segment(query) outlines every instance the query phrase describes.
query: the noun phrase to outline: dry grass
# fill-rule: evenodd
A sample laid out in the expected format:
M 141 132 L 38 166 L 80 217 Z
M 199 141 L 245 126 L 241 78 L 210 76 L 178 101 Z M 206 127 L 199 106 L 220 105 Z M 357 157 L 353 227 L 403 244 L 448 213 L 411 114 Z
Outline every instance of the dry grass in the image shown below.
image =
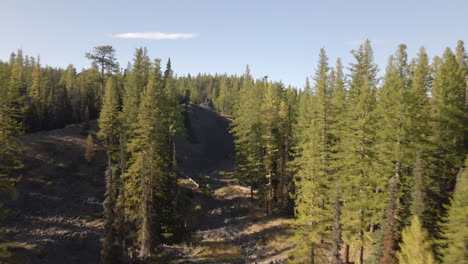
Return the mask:
M 270 219 L 252 224 L 244 231 L 245 234 L 249 234 L 258 233 L 268 229 L 273 229 L 271 228 L 279 227 L 283 229 L 288 229 L 289 227 L 292 223 L 292 219 L 282 218 L 277 218 L 275 219 Z
M 247 188 L 235 185 L 230 185 L 217 189 L 214 193 L 215 197 L 220 197 L 228 199 L 230 198 L 241 197 L 249 197 L 250 195 L 250 190 Z
M 240 247 L 234 245 L 227 242 L 219 241 L 211 241 L 209 242 L 204 242 L 203 245 L 195 249 L 192 253 L 192 257 L 202 258 L 208 260 L 212 259 L 215 260 L 233 260 L 241 258 L 241 251 Z
M 199 188 L 192 180 L 185 178 L 179 178 L 178 181 L 178 185 L 185 188 L 192 190 L 194 190 L 198 191 L 199 189 Z

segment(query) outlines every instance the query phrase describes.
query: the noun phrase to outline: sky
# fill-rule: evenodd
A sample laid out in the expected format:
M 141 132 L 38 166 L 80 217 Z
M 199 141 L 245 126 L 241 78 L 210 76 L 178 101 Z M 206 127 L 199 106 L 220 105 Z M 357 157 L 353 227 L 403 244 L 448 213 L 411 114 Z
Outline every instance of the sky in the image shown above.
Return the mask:
M 170 57 L 175 74 L 181 75 L 203 73 L 225 73 L 242 75 L 248 63 L 255 78 L 267 76 L 272 80 L 302 88 L 306 77 L 314 76 L 320 48 L 325 48 L 329 59 L 330 66 L 334 65 L 337 58 L 342 57 L 345 66 L 354 61 L 350 52 L 366 39 L 371 40 L 375 60 L 383 74 L 389 55 L 394 53 L 401 42 L 407 45 L 409 56 L 415 57 L 420 46 L 425 46 L 430 56 L 442 55 L 446 47 L 454 48 L 458 39 L 468 43 L 468 0 L 462 0 L 340 0 L 319 1 L 271 0 L 262 1 L 250 0 L 152 0 L 142 1 L 74 0 L 0 0 L 0 60 L 8 60 L 10 53 L 20 48 L 27 54 L 41 57 L 41 63 L 57 67 L 65 67 L 72 63 L 78 70 L 89 67 L 90 62 L 84 57 L 85 53 L 100 45 L 112 45 L 116 50 L 117 58 L 122 68 L 132 60 L 135 48 L 147 46 L 150 57 L 166 60 Z

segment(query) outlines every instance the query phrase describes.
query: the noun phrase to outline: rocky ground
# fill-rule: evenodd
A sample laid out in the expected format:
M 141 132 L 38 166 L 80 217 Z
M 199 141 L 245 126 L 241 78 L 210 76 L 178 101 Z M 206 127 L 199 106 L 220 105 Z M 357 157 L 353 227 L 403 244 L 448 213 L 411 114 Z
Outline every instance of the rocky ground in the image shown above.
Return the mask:
M 97 143 L 95 147 L 95 158 L 89 165 L 84 158 L 85 144 L 86 138 L 80 125 L 71 125 L 63 129 L 24 135 L 19 138 L 23 149 L 23 159 L 25 166 L 16 176 L 19 180 L 17 187 L 19 198 L 6 204 L 10 209 L 9 216 L 0 226 L 0 233 L 6 238 L 16 242 L 13 251 L 16 255 L 9 262 L 22 264 L 35 263 L 99 263 L 100 244 L 99 239 L 102 227 L 102 208 L 101 204 L 103 199 L 103 173 L 105 161 L 104 153 L 100 149 Z M 92 124 L 94 128 L 91 132 L 96 131 L 96 124 Z
M 198 222 L 195 226 L 194 236 L 191 244 L 184 246 L 183 254 L 169 263 L 262 263 L 266 264 L 285 263 L 288 257 L 287 251 L 291 249 L 291 245 L 287 240 L 290 235 L 289 227 L 291 219 L 275 216 L 265 216 L 263 208 L 258 207 L 258 201 L 250 199 L 250 189 L 237 185 L 233 172 L 216 171 L 197 178 L 203 182 L 201 186 L 209 186 L 209 191 L 211 195 L 197 201 L 201 209 Z M 194 189 L 199 188 L 193 182 L 185 181 L 186 186 L 191 184 Z
M 292 246 L 286 241 L 290 234 L 289 229 L 290 219 L 276 216 L 266 217 L 257 200 L 250 200 L 250 189 L 237 184 L 234 172 L 234 149 L 233 138 L 228 132 L 230 123 L 228 119 L 220 116 L 208 107 L 190 106 L 187 111 L 189 136 L 178 142 L 178 152 L 182 152 L 180 162 L 184 171 L 185 180 L 181 180 L 182 184 L 200 194 L 193 199 L 194 213 L 199 215 L 193 218 L 192 228 L 195 233 L 190 244 L 181 246 L 182 252 L 178 258 L 170 262 L 174 263 L 284 263 L 287 258 L 287 252 Z

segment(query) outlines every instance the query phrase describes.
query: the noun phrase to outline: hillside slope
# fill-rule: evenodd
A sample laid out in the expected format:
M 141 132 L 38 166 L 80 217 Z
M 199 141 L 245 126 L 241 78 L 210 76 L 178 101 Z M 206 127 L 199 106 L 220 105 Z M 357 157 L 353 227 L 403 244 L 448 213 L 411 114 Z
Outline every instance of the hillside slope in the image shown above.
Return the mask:
M 17 185 L 18 199 L 8 204 L 10 211 L 9 217 L 0 227 L 0 231 L 6 237 L 17 243 L 13 263 L 98 263 L 100 250 L 99 238 L 102 227 L 101 219 L 104 188 L 103 175 L 105 160 L 105 154 L 95 145 L 96 153 L 94 161 L 89 164 L 85 161 L 84 156 L 86 136 L 84 136 L 80 125 L 70 125 L 63 129 L 42 132 L 24 135 L 19 139 L 23 149 L 23 159 L 25 167 L 18 172 L 19 181 Z

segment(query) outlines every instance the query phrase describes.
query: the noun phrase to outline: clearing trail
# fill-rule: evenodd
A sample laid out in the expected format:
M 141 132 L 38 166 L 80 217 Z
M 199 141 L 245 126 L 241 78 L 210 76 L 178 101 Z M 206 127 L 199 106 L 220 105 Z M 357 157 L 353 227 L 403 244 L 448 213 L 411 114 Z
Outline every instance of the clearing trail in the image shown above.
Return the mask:
M 192 226 L 194 234 L 192 243 L 184 247 L 180 257 L 170 263 L 285 263 L 287 256 L 286 251 L 292 247 L 286 241 L 289 236 L 289 219 L 278 217 L 268 217 L 264 215 L 264 210 L 258 206 L 258 201 L 250 199 L 250 189 L 237 184 L 234 172 L 234 148 L 233 137 L 228 133 L 230 121 L 206 107 L 190 105 L 186 109 L 188 123 L 188 137 L 179 140 L 177 146 L 178 153 L 182 151 L 186 156 L 180 157 L 179 164 L 183 169 L 182 174 L 191 178 L 185 181 L 186 185 L 205 194 L 194 200 L 194 205 L 197 209 L 198 216 Z

